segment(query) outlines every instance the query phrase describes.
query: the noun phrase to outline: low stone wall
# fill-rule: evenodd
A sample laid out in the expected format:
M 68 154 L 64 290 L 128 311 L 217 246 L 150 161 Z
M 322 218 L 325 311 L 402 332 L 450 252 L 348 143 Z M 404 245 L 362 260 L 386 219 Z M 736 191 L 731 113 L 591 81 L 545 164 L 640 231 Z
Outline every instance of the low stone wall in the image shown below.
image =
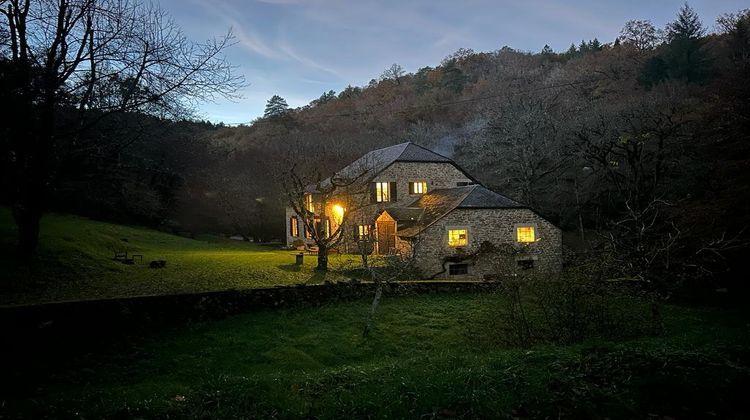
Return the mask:
M 19 334 L 37 333 L 58 335 L 67 333 L 82 334 L 105 334 L 162 325 L 172 325 L 195 321 L 220 318 L 237 313 L 300 306 L 317 306 L 334 302 L 349 301 L 372 296 L 375 287 L 374 283 L 343 282 L 334 284 L 310 285 L 240 290 L 232 290 L 187 294 L 165 295 L 53 303 L 6 307 L 0 307 L 0 327 L 5 334 L 21 333 Z M 403 295 L 433 293 L 484 292 L 495 290 L 498 283 L 465 281 L 415 281 L 387 284 L 385 295 Z

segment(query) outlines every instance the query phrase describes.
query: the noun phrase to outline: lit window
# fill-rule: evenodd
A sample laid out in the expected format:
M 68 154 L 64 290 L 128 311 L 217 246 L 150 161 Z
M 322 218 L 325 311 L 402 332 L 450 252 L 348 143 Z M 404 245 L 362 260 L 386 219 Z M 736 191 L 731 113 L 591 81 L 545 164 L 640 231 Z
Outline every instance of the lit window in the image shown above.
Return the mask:
M 533 226 L 520 226 L 516 228 L 517 232 L 517 241 L 521 243 L 528 243 L 535 242 L 535 231 Z
M 368 225 L 359 225 L 358 228 L 358 238 L 360 241 L 364 241 L 369 239 L 370 231 L 370 226 Z
M 449 275 L 464 275 L 468 274 L 468 264 L 463 263 L 461 264 L 453 264 L 449 265 Z
M 314 206 L 312 194 L 305 194 L 305 207 L 310 213 L 314 212 Z
M 376 202 L 389 202 L 390 198 L 389 183 L 387 182 L 377 182 L 375 186 L 375 194 Z
M 419 181 L 421 182 L 410 182 L 409 185 L 409 190 L 410 194 L 423 194 L 427 193 L 427 182 L 423 181 Z
M 299 235 L 299 222 L 297 218 L 298 217 L 291 217 L 290 220 L 290 235 L 293 237 L 298 237 Z
M 468 245 L 468 233 L 467 229 L 448 229 L 448 245 L 451 247 L 463 247 Z

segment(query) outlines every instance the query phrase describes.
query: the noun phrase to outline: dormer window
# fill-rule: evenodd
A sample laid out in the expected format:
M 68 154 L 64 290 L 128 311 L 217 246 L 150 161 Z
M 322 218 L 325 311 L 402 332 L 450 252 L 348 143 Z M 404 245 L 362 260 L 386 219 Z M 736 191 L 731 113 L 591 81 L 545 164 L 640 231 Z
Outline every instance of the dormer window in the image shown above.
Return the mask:
M 409 182 L 409 193 L 415 195 L 427 194 L 427 182 L 425 181 L 417 181 L 415 182 Z
M 309 212 L 314 213 L 314 206 L 312 194 L 308 193 L 304 196 L 305 203 L 305 207 Z

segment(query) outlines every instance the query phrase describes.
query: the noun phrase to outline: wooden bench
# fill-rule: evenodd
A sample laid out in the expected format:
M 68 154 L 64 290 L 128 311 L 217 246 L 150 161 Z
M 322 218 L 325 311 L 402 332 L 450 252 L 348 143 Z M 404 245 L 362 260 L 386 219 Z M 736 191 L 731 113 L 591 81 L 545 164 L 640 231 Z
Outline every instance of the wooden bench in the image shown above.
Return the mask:
M 127 250 L 126 252 L 114 252 L 113 260 L 120 262 L 124 264 L 134 264 L 137 258 L 139 262 L 143 262 L 143 254 L 132 254 L 129 258 Z

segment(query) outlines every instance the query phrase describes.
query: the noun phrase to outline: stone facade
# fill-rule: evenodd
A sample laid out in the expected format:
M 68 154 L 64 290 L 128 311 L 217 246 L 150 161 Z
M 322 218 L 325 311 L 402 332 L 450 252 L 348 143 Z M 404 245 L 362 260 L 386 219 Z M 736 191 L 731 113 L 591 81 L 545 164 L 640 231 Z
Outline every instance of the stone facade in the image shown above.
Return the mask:
M 397 201 L 394 203 L 385 203 L 384 209 L 394 205 L 407 205 L 421 196 L 417 194 L 409 194 L 409 182 L 423 181 L 427 181 L 427 192 L 437 189 L 455 187 L 461 183 L 466 183 L 473 182 L 464 173 L 451 163 L 415 162 L 395 162 L 375 177 L 372 182 L 397 182 Z
M 372 224 L 382 209 L 386 209 L 393 206 L 404 206 L 418 199 L 420 195 L 414 194 L 409 194 L 409 182 L 426 181 L 428 192 L 437 189 L 454 187 L 462 183 L 473 182 L 467 176 L 452 163 L 440 162 L 394 162 L 374 177 L 370 182 L 395 182 L 397 186 L 396 191 L 396 201 L 369 204 L 369 194 L 364 192 L 345 197 L 333 198 L 326 203 L 325 213 L 329 219 L 331 230 L 335 231 L 339 226 L 333 216 L 332 207 L 337 204 L 341 205 L 345 208 L 358 208 L 358 210 L 347 215 L 346 219 L 351 228 L 346 231 L 346 241 L 342 244 L 343 252 L 354 249 L 349 239 L 353 237 L 353 229 L 360 224 Z M 311 239 L 305 238 L 302 220 L 298 218 L 299 231 L 297 236 L 293 236 L 291 230 L 292 224 L 291 219 L 298 216 L 291 207 L 286 207 L 286 243 L 290 248 L 296 240 L 303 240 L 311 244 Z M 321 214 L 321 202 L 313 200 L 315 213 Z M 369 188 L 365 185 L 362 190 Z
M 495 275 L 513 274 L 532 265 L 534 270 L 544 273 L 554 273 L 560 270 L 562 258 L 562 233 L 560 229 L 529 209 L 459 209 L 452 211 L 425 229 L 417 236 L 410 240 L 398 239 L 397 247 L 403 255 L 414 254 L 415 263 L 425 277 L 444 278 L 488 278 Z M 460 260 L 461 256 L 475 253 L 484 241 L 496 246 L 508 244 L 518 252 L 514 255 L 503 255 L 493 253 Z M 449 247 L 448 242 L 448 231 L 452 228 L 468 229 L 468 245 L 464 247 Z M 516 230 L 519 226 L 534 226 L 536 241 L 529 244 L 517 243 Z M 452 275 L 448 273 L 451 264 L 467 264 L 468 273 L 464 274 Z M 452 260 L 444 265 L 446 257 Z M 518 261 L 533 261 L 528 263 Z
M 367 225 L 375 236 L 375 252 L 382 254 L 394 253 L 412 257 L 425 278 L 450 279 L 485 279 L 518 273 L 527 270 L 543 273 L 554 273 L 560 271 L 562 256 L 562 233 L 559 229 L 527 207 L 480 185 L 448 158 L 411 143 L 405 143 L 369 152 L 362 159 L 368 162 L 379 163 L 359 186 L 351 187 L 347 194 L 330 198 L 323 209 L 320 199 L 314 200 L 314 214 L 328 217 L 331 233 L 338 228 L 335 206 L 346 208 L 344 240 L 339 246 L 339 252 L 356 252 L 358 248 L 354 237 L 360 225 Z M 289 207 L 286 212 L 286 243 L 290 246 L 299 241 L 311 243 L 312 239 L 306 238 L 302 221 Z M 386 183 L 392 199 L 384 202 L 372 202 L 375 183 Z M 426 182 L 426 193 L 419 194 L 410 193 L 409 182 Z M 523 242 L 518 241 L 519 227 L 529 230 L 533 229 L 534 238 Z M 450 229 L 462 236 L 458 244 L 449 244 L 448 238 Z M 298 235 L 292 235 L 292 219 L 298 220 Z M 342 171 L 357 167 L 356 162 Z

